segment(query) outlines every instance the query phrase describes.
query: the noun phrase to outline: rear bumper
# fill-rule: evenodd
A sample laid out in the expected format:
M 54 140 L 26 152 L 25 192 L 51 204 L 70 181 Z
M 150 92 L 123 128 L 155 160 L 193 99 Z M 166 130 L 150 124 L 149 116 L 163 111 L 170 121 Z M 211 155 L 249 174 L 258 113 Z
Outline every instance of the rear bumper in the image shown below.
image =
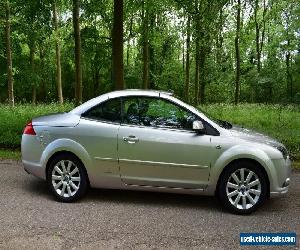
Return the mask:
M 37 177 L 44 179 L 46 179 L 45 168 L 41 163 L 41 157 L 43 150 L 43 146 L 42 146 L 38 136 L 30 135 L 23 134 L 22 139 L 21 145 L 22 157 L 22 161 L 25 171 Z
M 39 164 L 35 164 L 37 163 L 30 162 L 23 160 L 22 161 L 23 165 L 26 172 L 31 174 L 39 178 L 46 180 L 45 169 Z

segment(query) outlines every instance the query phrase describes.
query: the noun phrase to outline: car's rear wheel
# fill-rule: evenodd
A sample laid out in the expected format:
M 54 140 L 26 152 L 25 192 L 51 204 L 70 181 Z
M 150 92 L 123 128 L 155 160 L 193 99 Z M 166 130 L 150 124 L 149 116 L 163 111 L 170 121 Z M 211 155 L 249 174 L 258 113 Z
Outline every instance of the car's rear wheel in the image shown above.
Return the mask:
M 70 154 L 64 153 L 66 154 L 61 154 L 55 157 L 51 162 L 48 169 L 47 178 L 48 184 L 52 192 L 59 201 L 67 202 L 71 202 L 77 200 L 83 196 L 86 192 L 88 187 L 88 180 L 86 172 L 84 167 L 80 160 L 79 160 L 74 156 Z
M 266 178 L 262 170 L 254 163 L 250 161 L 240 161 L 236 162 L 225 169 L 220 178 L 218 189 L 218 194 L 221 201 L 225 208 L 226 208 L 231 212 L 238 214 L 248 214 L 256 210 L 265 200 L 267 196 L 267 183 Z

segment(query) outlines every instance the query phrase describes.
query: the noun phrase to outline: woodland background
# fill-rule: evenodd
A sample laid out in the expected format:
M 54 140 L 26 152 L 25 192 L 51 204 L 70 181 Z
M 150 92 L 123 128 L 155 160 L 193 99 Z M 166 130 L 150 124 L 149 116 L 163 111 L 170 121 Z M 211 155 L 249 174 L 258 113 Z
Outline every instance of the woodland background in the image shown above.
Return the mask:
M 74 101 L 78 103 L 114 89 L 133 88 L 145 88 L 171 90 L 178 96 L 193 104 L 206 103 L 237 103 L 241 102 L 260 103 L 300 103 L 300 2 L 296 0 L 202 0 L 80 0 L 1 0 L 0 9 L 0 102 L 33 102 Z

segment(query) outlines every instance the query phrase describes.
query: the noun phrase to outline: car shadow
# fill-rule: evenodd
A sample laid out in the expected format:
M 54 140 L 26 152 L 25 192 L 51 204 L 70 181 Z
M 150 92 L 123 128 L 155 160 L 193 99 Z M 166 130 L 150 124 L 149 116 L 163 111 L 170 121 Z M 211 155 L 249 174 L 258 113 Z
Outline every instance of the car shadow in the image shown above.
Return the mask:
M 150 205 L 168 207 L 187 208 L 191 208 L 207 210 L 214 211 L 221 211 L 222 209 L 218 201 L 215 197 L 207 196 L 180 194 L 159 192 L 145 191 L 122 190 L 108 189 L 90 189 L 87 195 L 84 200 L 90 202 L 110 202 L 128 204 L 128 203 L 138 205 Z
M 118 204 L 129 204 L 145 206 L 146 205 L 160 207 L 186 208 L 214 212 L 220 212 L 228 214 L 232 214 L 224 209 L 219 201 L 216 197 L 210 196 L 193 195 L 158 192 L 146 191 L 121 190 L 113 189 L 97 189 L 91 188 L 88 192 L 85 197 L 77 203 L 89 203 L 106 202 Z M 30 180 L 26 181 L 23 186 L 23 190 L 36 195 L 55 202 L 57 201 L 50 191 L 46 182 L 42 180 L 34 178 L 30 178 Z M 287 207 L 286 206 L 288 197 L 285 197 L 277 199 L 267 199 L 263 206 L 254 213 L 257 216 L 263 216 L 267 213 L 280 213 L 286 211 Z
M 107 202 L 119 204 L 121 203 L 125 204 L 144 205 L 151 205 L 166 207 L 189 208 L 201 209 L 205 210 L 216 211 L 223 211 L 223 210 L 217 198 L 209 196 L 192 195 L 184 194 L 179 194 L 158 192 L 138 191 L 127 190 L 107 189 L 93 189 L 89 189 L 85 197 L 78 202 L 80 203 L 91 202 L 95 203 L 100 202 Z M 35 195 L 43 197 L 49 200 L 56 201 L 53 195 L 52 195 L 46 182 L 42 180 L 34 178 L 30 178 L 30 180 L 26 181 L 23 186 L 23 190 Z
M 46 181 L 39 179 L 35 177 L 31 177 L 29 181 L 24 182 L 23 187 L 22 187 L 24 191 L 27 191 L 28 193 L 32 193 L 39 196 L 44 197 L 47 199 L 55 200 L 55 199 L 50 192 L 49 188 Z

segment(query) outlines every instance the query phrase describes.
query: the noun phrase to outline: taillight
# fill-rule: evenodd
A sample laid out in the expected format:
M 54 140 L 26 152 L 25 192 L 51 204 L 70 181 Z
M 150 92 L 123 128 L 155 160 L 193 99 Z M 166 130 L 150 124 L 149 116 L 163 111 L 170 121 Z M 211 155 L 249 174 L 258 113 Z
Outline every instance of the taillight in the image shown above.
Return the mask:
M 23 134 L 32 135 L 36 135 L 36 134 L 33 127 L 32 122 L 29 122 L 26 126 L 24 130 Z

